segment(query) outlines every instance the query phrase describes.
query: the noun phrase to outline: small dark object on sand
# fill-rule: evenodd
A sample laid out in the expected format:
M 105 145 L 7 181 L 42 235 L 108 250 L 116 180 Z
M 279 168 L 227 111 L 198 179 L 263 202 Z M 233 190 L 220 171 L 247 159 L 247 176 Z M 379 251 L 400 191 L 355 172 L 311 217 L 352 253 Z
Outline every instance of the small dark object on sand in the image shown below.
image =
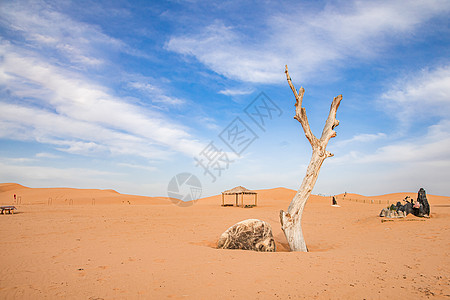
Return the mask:
M 430 206 L 426 197 L 426 193 L 424 189 L 420 188 L 419 192 L 418 190 L 418 195 L 416 203 L 415 202 L 412 209 L 412 213 L 416 216 L 421 217 L 429 217 L 430 215 Z
M 397 217 L 405 217 L 410 213 L 418 217 L 422 217 L 429 218 L 430 214 L 430 206 L 427 200 L 425 190 L 422 188 L 420 188 L 416 203 L 412 198 L 409 202 L 410 197 L 408 195 L 404 200 L 406 203 L 402 205 L 400 201 L 396 203 L 396 205 L 392 204 L 388 207 L 383 209 L 380 213 L 380 217 L 386 217 L 390 218 Z

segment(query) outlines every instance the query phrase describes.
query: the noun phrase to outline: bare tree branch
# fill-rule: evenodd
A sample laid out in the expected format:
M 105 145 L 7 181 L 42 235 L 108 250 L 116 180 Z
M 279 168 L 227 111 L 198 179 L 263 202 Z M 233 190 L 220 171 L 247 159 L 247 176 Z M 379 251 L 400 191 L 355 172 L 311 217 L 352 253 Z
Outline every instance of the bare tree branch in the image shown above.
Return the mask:
M 323 161 L 328 157 L 332 157 L 334 155 L 325 149 L 330 139 L 336 136 L 334 128 L 338 126 L 339 122 L 336 118 L 336 113 L 342 99 L 342 95 L 335 97 L 332 102 L 329 114 L 324 127 L 320 141 L 312 134 L 308 120 L 306 115 L 306 111 L 302 104 L 304 93 L 304 89 L 301 87 L 298 94 L 289 75 L 287 64 L 285 70 L 288 83 L 293 92 L 296 99 L 296 113 L 294 118 L 300 122 L 305 133 L 306 138 L 308 139 L 313 149 L 312 157 L 308 166 L 306 174 L 299 189 L 290 204 L 287 212 L 280 210 L 280 220 L 281 226 L 289 244 L 291 251 L 308 251 L 305 243 L 301 227 L 301 219 L 304 207 L 315 185 Z
M 287 64 L 285 67 L 285 73 L 290 87 L 294 94 L 296 99 L 296 103 L 295 105 L 296 109 L 296 113 L 294 118 L 300 122 L 304 131 L 306 137 L 309 141 L 312 147 L 318 143 L 317 138 L 313 134 L 310 127 L 306 113 L 305 107 L 302 107 L 303 96 L 305 91 L 303 87 L 300 88 L 298 94 L 293 84 L 289 74 Z

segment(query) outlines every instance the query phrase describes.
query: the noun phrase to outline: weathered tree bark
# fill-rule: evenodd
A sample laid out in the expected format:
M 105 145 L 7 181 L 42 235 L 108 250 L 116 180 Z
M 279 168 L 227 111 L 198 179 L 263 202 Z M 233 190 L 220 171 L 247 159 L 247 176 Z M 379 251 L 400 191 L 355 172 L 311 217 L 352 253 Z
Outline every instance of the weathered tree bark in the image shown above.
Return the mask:
M 317 139 L 311 131 L 305 109 L 302 105 L 304 90 L 302 86 L 297 93 L 293 85 L 286 66 L 285 71 L 288 82 L 296 98 L 296 112 L 294 118 L 300 122 L 304 131 L 305 135 L 312 147 L 313 152 L 306 174 L 300 187 L 290 204 L 287 212 L 280 210 L 280 218 L 281 226 L 289 244 L 291 251 L 300 251 L 307 252 L 307 248 L 303 236 L 301 225 L 301 221 L 303 210 L 316 182 L 323 160 L 334 155 L 325 149 L 330 139 L 336 136 L 334 128 L 340 124 L 336 117 L 336 113 L 342 99 L 342 95 L 335 97 L 331 105 L 330 111 L 323 130 L 321 138 Z

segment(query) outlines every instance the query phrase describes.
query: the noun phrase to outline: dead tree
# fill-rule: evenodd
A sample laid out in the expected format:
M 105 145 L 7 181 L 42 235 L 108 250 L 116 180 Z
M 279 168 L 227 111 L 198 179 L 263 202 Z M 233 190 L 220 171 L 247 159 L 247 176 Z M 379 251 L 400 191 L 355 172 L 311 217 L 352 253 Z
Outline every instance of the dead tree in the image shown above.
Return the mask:
M 286 64 L 285 72 L 288 82 L 296 98 L 296 112 L 294 118 L 300 122 L 306 136 L 312 147 L 312 156 L 306 174 L 300 187 L 290 204 L 287 212 L 280 210 L 280 218 L 281 226 L 289 244 L 291 251 L 300 251 L 307 252 L 307 248 L 304 239 L 301 226 L 301 220 L 304 207 L 312 191 L 317 179 L 323 160 L 334 155 L 325 149 L 330 139 L 336 136 L 334 128 L 340 124 L 336 117 L 336 113 L 342 99 L 342 95 L 335 97 L 331 105 L 330 111 L 323 130 L 321 138 L 317 139 L 311 131 L 305 109 L 302 105 L 304 90 L 302 86 L 297 93 L 293 85 Z

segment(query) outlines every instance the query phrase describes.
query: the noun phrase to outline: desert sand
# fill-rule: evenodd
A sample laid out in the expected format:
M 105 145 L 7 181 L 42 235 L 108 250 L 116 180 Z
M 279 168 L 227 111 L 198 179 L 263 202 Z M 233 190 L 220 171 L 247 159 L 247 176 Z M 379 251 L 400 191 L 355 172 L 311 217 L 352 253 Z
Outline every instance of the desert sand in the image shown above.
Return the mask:
M 384 222 L 378 215 L 382 208 L 409 195 L 415 199 L 417 193 L 401 193 L 368 197 L 354 194 L 347 194 L 348 201 L 338 197 L 339 207 L 332 207 L 330 197 L 310 196 L 303 215 L 303 230 L 310 253 L 288 252 L 288 246 L 279 224 L 279 209 L 286 209 L 296 191 L 283 188 L 258 190 L 258 206 L 253 208 L 221 207 L 221 195 L 200 199 L 190 206 L 181 206 L 166 197 L 144 197 L 120 194 L 112 190 L 85 190 L 65 188 L 29 188 L 10 183 L 0 185 L 0 205 L 16 205 L 18 211 L 12 215 L 0 215 L 0 299 L 165 299 L 292 299 L 307 298 L 330 299 L 389 299 L 450 298 L 450 197 L 427 195 L 431 208 L 431 218 L 425 219 L 409 216 L 405 219 L 394 219 Z M 275 253 L 215 249 L 219 237 L 229 226 L 248 218 L 258 218 L 271 224 L 277 248 Z M 14 202 L 14 193 L 20 198 Z

